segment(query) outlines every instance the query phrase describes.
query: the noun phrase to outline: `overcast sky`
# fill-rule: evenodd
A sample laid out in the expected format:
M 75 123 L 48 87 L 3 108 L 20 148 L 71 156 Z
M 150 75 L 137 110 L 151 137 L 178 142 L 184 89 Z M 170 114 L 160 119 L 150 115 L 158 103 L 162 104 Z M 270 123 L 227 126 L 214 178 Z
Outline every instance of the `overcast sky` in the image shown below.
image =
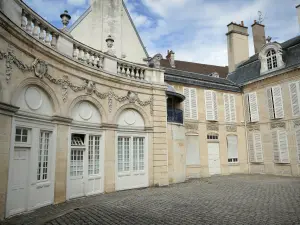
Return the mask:
M 273 41 L 282 42 L 299 34 L 299 29 L 295 5 L 300 4 L 300 0 L 125 0 L 126 5 L 145 45 L 149 54 L 153 55 L 160 52 L 165 58 L 168 49 L 175 51 L 175 58 L 179 60 L 190 61 L 201 63 L 219 65 L 227 65 L 227 49 L 226 38 L 227 26 L 231 21 L 239 23 L 243 20 L 245 25 L 249 27 L 249 43 L 250 55 L 254 53 L 251 28 L 254 19 L 258 20 L 258 11 L 262 11 L 264 19 L 263 23 L 266 27 L 266 36 L 271 36 Z M 89 0 L 25 0 L 25 2 L 47 20 L 59 28 L 62 27 L 59 16 L 64 9 L 68 9 L 72 17 L 72 23 L 89 7 Z

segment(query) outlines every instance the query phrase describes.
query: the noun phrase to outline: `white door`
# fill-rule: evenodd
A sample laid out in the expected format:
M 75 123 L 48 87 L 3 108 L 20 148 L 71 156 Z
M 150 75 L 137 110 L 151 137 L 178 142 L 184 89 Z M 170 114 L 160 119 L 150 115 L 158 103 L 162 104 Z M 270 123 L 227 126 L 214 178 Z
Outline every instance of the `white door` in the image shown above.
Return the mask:
M 208 143 L 208 155 L 209 171 L 210 175 L 219 174 L 220 174 L 220 166 L 219 149 L 219 143 Z
M 117 166 L 116 171 L 117 169 L 116 184 L 116 190 L 121 190 L 137 188 L 146 187 L 148 186 L 148 180 L 147 161 L 147 157 L 145 137 L 127 136 L 119 136 L 117 142 Z
M 73 148 L 71 149 L 70 160 L 70 174 L 69 193 L 69 197 L 72 198 L 80 197 L 84 195 L 84 152 L 85 150 L 81 148 L 75 149 L 77 148 Z

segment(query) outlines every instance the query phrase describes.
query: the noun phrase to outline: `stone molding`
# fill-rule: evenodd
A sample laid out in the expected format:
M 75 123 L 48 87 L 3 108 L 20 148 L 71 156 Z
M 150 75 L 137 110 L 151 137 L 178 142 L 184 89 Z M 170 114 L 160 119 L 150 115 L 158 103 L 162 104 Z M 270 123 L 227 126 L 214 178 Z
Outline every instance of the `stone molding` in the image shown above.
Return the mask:
M 217 124 L 207 124 L 206 127 L 208 131 L 219 131 L 219 125 Z
M 293 124 L 295 129 L 300 127 L 300 120 L 297 120 L 293 121 Z
M 271 122 L 270 125 L 270 129 L 281 128 L 286 129 L 286 123 L 285 122 L 281 122 L 275 121 L 276 122 Z
M 59 116 L 53 116 L 52 119 L 53 122 L 61 123 L 66 124 L 71 124 L 73 120 L 72 118 Z
M 199 125 L 198 123 L 186 123 L 185 122 L 184 127 L 189 130 L 193 130 L 198 131 L 198 126 L 199 128 L 198 124 Z
M 19 109 L 20 108 L 6 103 L 0 102 L 0 114 L 8 115 L 11 116 L 15 114 Z
M 237 126 L 235 125 L 227 125 L 226 127 L 226 131 L 229 132 L 237 132 Z
M 248 124 L 247 127 L 248 131 L 260 131 L 260 125 L 258 124 Z

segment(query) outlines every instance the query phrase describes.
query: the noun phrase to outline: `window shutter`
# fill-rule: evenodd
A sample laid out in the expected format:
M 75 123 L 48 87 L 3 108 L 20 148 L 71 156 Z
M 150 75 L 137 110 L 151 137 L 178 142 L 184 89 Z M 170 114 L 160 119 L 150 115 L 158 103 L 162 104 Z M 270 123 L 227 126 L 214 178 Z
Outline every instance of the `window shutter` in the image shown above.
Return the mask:
M 214 91 L 212 91 L 213 102 L 213 106 L 214 118 L 213 120 L 218 120 L 218 108 L 217 99 L 216 92 Z
M 283 101 L 282 96 L 281 87 L 279 86 L 274 86 L 276 87 L 272 87 L 273 101 L 274 104 L 275 118 L 284 118 L 284 116 Z
M 250 112 L 251 122 L 258 122 L 259 120 L 258 106 L 256 93 L 254 91 L 253 93 L 249 93 L 249 98 Z
M 279 151 L 278 138 L 278 133 L 277 131 L 273 131 L 272 134 L 273 149 L 274 161 L 274 162 L 278 162 L 276 163 L 280 162 L 280 155 Z
M 224 100 L 224 104 L 225 120 L 226 122 L 230 122 L 231 121 L 230 118 L 230 111 L 229 98 L 229 94 L 223 94 Z
M 249 156 L 250 162 L 253 162 L 257 161 L 255 159 L 255 151 L 254 147 L 253 134 L 251 131 L 249 134 L 248 132 L 248 146 Z
M 278 133 L 279 148 L 280 152 L 280 162 L 283 163 L 288 163 L 289 161 L 289 156 L 288 145 L 287 132 L 283 130 L 279 130 Z
M 297 146 L 298 156 L 298 160 L 300 163 L 300 130 L 297 130 L 296 133 L 296 140 Z
M 235 99 L 235 95 L 231 95 L 233 94 L 229 95 L 230 107 L 230 112 L 231 122 L 236 122 L 236 110 Z
M 256 162 L 263 162 L 263 154 L 262 145 L 261 138 L 261 134 L 257 132 L 254 132 L 254 136 L 253 137 L 254 141 L 254 145 L 256 160 Z
M 269 113 L 270 119 L 274 119 L 274 110 L 273 99 L 272 92 L 272 88 L 268 88 L 267 91 L 267 97 L 268 103 Z
M 250 116 L 249 109 L 250 111 L 249 106 L 249 96 L 247 93 L 244 97 L 245 112 L 245 118 L 246 122 L 250 122 Z
M 214 120 L 213 102 L 212 93 L 212 91 L 206 90 L 205 91 L 205 97 L 206 113 L 206 120 Z
M 191 114 L 191 118 L 197 120 L 198 118 L 197 102 L 197 98 L 196 89 L 194 88 L 190 88 L 191 104 L 191 110 L 190 108 Z
M 189 88 L 184 87 L 184 96 L 186 97 L 184 101 L 184 112 L 185 118 L 190 118 L 191 111 L 190 110 L 190 95 Z
M 227 138 L 228 155 L 228 158 L 238 158 L 237 140 L 237 136 L 233 135 L 228 135 Z
M 299 116 L 300 112 L 299 105 L 299 101 L 298 90 L 297 83 L 290 83 L 290 95 L 291 99 L 292 109 L 293 116 Z

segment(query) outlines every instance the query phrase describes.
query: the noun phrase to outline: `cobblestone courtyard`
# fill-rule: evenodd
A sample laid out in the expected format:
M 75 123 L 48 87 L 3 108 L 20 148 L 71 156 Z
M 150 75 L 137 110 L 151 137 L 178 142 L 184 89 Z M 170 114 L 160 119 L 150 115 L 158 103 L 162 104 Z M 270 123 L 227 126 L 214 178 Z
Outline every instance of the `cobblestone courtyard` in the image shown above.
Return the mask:
M 125 191 L 89 197 L 75 200 L 65 203 L 53 206 L 46 207 L 21 216 L 17 216 L 7 220 L 0 224 L 44 224 L 49 225 L 82 224 L 101 224 L 105 225 L 122 224 L 141 224 L 145 225 L 152 224 L 170 224 L 174 225 L 193 224 L 228 224 L 232 225 L 239 224 L 270 224 L 274 225 L 279 224 L 287 225 L 292 224 L 300 224 L 300 179 L 296 178 L 258 175 L 233 175 L 231 176 L 224 176 L 191 180 L 185 183 L 172 185 L 168 187 L 152 188 Z

